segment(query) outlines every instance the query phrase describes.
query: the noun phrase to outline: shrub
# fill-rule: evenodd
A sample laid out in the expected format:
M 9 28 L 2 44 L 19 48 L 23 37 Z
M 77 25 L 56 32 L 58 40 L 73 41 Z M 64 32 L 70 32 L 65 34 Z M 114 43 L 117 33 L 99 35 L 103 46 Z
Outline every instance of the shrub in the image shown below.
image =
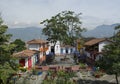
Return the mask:
M 79 63 L 80 68 L 85 68 L 87 66 L 83 63 Z
M 21 72 L 26 72 L 27 70 L 27 68 L 21 67 L 19 67 L 19 70 L 23 71 Z

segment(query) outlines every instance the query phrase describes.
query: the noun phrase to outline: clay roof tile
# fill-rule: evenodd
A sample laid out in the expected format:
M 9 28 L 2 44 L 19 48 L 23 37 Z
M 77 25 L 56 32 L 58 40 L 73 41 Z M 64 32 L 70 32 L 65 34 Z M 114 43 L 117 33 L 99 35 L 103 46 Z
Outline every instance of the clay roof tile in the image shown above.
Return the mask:
M 27 44 L 38 44 L 47 43 L 48 41 L 40 39 L 34 39 L 29 41 L 28 40 Z
M 36 52 L 37 51 L 27 50 L 23 50 L 23 51 L 16 53 L 13 54 L 13 57 L 24 58 L 33 56 Z
M 85 44 L 83 45 L 87 46 L 91 46 L 103 41 L 108 40 L 106 41 L 111 41 L 105 38 L 95 38 L 97 39 L 93 39 L 89 41 L 85 42 Z

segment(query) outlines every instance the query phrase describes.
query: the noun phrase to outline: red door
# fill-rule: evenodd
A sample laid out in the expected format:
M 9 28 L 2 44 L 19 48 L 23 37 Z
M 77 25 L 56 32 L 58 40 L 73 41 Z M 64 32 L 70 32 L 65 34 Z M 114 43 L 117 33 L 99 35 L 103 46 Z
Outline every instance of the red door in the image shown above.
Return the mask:
M 19 62 L 20 66 L 23 67 L 25 66 L 25 59 L 20 59 Z
M 28 69 L 31 69 L 32 65 L 32 61 L 30 56 L 28 59 Z

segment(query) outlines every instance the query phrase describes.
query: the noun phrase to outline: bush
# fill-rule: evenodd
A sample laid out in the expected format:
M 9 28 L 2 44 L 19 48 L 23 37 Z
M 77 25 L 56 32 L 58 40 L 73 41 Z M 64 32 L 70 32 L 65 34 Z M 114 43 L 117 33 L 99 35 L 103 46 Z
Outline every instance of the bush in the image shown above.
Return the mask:
M 87 66 L 83 63 L 79 63 L 80 68 L 85 68 Z
M 34 69 L 32 69 L 32 74 L 35 75 L 41 75 L 43 73 L 41 71 Z
M 94 76 L 98 78 L 104 75 L 105 74 L 100 71 L 96 71 L 95 73 L 94 71 Z
M 26 72 L 27 70 L 27 68 L 21 67 L 18 69 L 22 71 L 22 72 Z

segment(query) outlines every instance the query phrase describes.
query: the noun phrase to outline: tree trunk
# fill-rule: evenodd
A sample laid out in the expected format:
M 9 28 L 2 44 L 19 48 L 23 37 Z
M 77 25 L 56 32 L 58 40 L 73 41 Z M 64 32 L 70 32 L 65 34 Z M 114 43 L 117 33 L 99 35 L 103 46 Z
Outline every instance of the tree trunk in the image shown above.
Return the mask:
M 118 74 L 116 72 L 115 76 L 116 80 L 116 84 L 119 84 L 118 78 Z

